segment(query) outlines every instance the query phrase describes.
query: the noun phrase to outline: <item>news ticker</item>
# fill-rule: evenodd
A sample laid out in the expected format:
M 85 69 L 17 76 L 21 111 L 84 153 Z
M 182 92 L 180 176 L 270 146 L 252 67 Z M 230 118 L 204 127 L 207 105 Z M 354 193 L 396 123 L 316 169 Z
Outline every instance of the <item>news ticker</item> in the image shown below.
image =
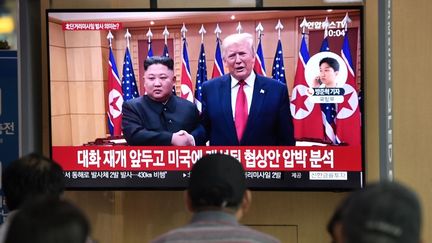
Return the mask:
M 70 189 L 79 188 L 108 188 L 155 189 L 183 189 L 187 187 L 191 171 L 97 171 L 65 171 L 66 187 Z M 245 176 L 249 188 L 256 189 L 313 189 L 353 189 L 362 187 L 362 172 L 331 171 L 246 171 Z

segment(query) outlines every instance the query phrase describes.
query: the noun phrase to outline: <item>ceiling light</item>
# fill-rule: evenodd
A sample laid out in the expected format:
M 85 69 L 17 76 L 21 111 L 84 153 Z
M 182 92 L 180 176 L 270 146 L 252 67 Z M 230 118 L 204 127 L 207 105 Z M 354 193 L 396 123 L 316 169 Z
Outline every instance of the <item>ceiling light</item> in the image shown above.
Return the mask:
M 9 33 L 13 32 L 14 28 L 14 21 L 12 16 L 10 15 L 2 15 L 4 16 L 0 16 L 0 33 L 3 34 Z

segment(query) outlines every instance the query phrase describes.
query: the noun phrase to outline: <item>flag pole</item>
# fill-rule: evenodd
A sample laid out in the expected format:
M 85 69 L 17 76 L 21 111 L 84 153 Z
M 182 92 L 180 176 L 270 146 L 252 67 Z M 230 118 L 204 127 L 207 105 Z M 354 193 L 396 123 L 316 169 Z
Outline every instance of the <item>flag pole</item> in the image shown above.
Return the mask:
M 202 23 L 200 30 L 199 29 L 199 33 L 201 36 L 201 43 L 205 42 L 204 41 L 204 34 L 206 34 L 206 31 L 203 24 Z
M 240 22 L 239 22 L 236 29 L 237 30 L 240 35 L 243 29 Z
M 130 41 L 131 35 L 129 31 L 128 30 L 127 28 L 126 33 L 124 37 L 126 38 L 127 44 L 127 48 L 130 48 Z
M 275 28 L 278 32 L 278 38 L 280 41 L 281 35 L 281 31 L 284 27 L 281 22 L 279 18 L 277 25 L 276 24 Z
M 169 35 L 169 32 L 166 25 L 165 28 L 162 34 L 164 35 L 164 42 L 166 46 L 167 44 L 167 39 Z

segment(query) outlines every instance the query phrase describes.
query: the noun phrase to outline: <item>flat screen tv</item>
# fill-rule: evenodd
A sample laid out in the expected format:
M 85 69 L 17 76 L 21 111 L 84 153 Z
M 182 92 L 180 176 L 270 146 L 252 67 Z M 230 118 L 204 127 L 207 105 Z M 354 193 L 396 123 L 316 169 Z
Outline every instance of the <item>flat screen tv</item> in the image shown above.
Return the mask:
M 50 135 L 51 157 L 63 167 L 68 189 L 184 189 L 187 185 L 190 169 L 201 156 L 210 153 L 226 153 L 238 158 L 245 169 L 245 177 L 250 188 L 258 190 L 349 190 L 363 187 L 364 177 L 364 162 L 363 57 L 363 12 L 360 6 L 339 7 L 187 9 L 166 9 L 160 10 L 138 9 L 47 10 L 47 31 L 49 58 L 50 114 Z M 293 135 L 296 141 L 295 146 L 278 145 L 262 143 L 251 146 L 215 146 L 208 143 L 202 146 L 140 146 L 128 145 L 121 128 L 122 103 L 130 99 L 145 95 L 143 61 L 149 56 L 169 55 L 174 61 L 175 95 L 193 102 L 201 109 L 199 92 L 201 85 L 215 77 L 229 74 L 221 49 L 221 43 L 227 35 L 246 32 L 253 35 L 255 60 L 254 73 L 272 78 L 285 85 L 289 98 L 285 102 L 293 121 Z M 263 95 L 273 95 L 262 88 L 257 92 Z M 323 73 L 333 71 L 333 81 Z M 269 111 L 275 107 L 260 107 Z

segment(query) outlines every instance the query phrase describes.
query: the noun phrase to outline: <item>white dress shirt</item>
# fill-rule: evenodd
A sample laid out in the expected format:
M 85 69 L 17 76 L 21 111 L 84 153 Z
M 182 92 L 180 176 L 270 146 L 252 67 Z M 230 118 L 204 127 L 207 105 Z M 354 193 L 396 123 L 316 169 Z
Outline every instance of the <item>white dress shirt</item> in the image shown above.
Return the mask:
M 250 72 L 252 73 L 246 78 L 244 87 L 244 91 L 246 95 L 248 107 L 248 114 L 250 113 L 250 109 L 252 101 L 254 85 L 255 81 L 256 75 L 254 72 Z M 231 103 L 233 115 L 233 119 L 235 118 L 235 114 L 236 100 L 238 92 L 240 85 L 238 84 L 239 80 L 235 79 L 232 75 L 231 78 Z

